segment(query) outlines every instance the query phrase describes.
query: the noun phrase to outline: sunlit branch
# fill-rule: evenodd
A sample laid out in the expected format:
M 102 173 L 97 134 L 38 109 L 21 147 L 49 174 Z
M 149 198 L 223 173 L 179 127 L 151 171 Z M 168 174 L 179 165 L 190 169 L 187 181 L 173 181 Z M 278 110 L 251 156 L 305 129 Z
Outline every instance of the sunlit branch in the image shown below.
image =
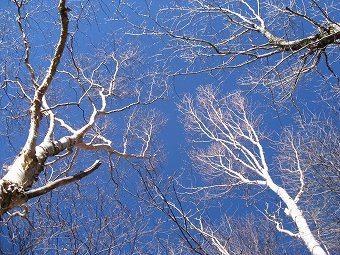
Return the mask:
M 60 15 L 61 25 L 61 31 L 59 39 L 54 55 L 52 59 L 46 75 L 41 85 L 37 87 L 35 93 L 30 111 L 31 116 L 29 132 L 27 140 L 24 149 L 25 153 L 26 153 L 32 157 L 34 157 L 36 143 L 38 136 L 39 127 L 41 119 L 41 112 L 42 100 L 44 96 L 46 91 L 50 85 L 53 79 L 62 56 L 65 46 L 68 34 L 68 10 L 65 6 L 67 0 L 60 0 L 59 4 L 58 9 Z
M 96 160 L 89 168 L 72 176 L 64 177 L 51 182 L 44 186 L 39 188 L 30 190 L 25 193 L 25 196 L 29 199 L 43 195 L 57 188 L 68 184 L 79 180 L 87 176 L 93 172 L 98 169 L 101 164 L 100 160 Z
M 180 109 L 186 120 L 186 129 L 190 131 L 196 142 L 201 142 L 209 147 L 206 149 L 201 149 L 194 152 L 192 158 L 203 174 L 210 178 L 216 178 L 221 179 L 221 175 L 228 180 L 232 184 L 262 185 L 273 191 L 282 201 L 286 206 L 285 210 L 286 215 L 293 220 L 298 230 L 298 234 L 293 234 L 290 230 L 284 229 L 276 218 L 269 218 L 276 224 L 277 230 L 296 238 L 301 238 L 312 254 L 326 254 L 323 249 L 315 238 L 301 210 L 297 204 L 304 191 L 305 186 L 304 181 L 304 176 L 300 164 L 300 160 L 294 143 L 291 144 L 297 163 L 298 171 L 300 175 L 300 190 L 294 200 L 289 194 L 286 189 L 280 186 L 273 180 L 268 167 L 263 147 L 258 134 L 254 126 L 255 120 L 252 120 L 252 113 L 255 111 L 249 107 L 246 101 L 240 93 L 235 93 L 219 99 L 217 97 L 217 92 L 211 87 L 201 87 L 198 89 L 196 101 L 187 96 L 183 100 Z
M 294 152 L 297 168 L 298 173 L 299 171 L 300 179 L 300 188 L 298 194 L 295 196 L 294 201 L 296 203 L 297 203 L 303 194 L 305 189 L 304 174 L 303 170 L 301 168 L 300 162 L 300 158 L 296 147 L 294 142 L 292 138 L 291 141 L 291 146 Z

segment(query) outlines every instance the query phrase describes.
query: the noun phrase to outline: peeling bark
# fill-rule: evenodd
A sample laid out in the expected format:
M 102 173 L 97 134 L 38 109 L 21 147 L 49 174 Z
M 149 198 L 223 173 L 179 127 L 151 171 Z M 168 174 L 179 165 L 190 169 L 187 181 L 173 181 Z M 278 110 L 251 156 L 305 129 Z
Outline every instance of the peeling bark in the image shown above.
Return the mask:
M 312 50 L 324 49 L 325 48 L 329 45 L 334 43 L 338 40 L 340 39 L 340 30 L 339 27 L 336 31 L 328 32 L 326 32 L 322 34 L 318 34 L 299 40 L 288 42 L 283 42 L 276 45 L 281 48 L 285 51 L 296 51 L 305 48 Z
M 27 202 L 27 196 L 25 196 L 25 192 L 23 188 L 19 185 L 2 179 L 1 181 L 0 179 L 0 218 L 1 220 L 3 214 L 12 209 L 23 204 L 23 203 Z
M 12 209 L 25 203 L 28 199 L 26 195 L 25 190 L 31 187 L 36 180 L 43 169 L 44 164 L 47 158 L 57 155 L 61 152 L 71 148 L 82 141 L 82 137 L 79 133 L 72 136 L 66 136 L 57 141 L 45 141 L 36 147 L 35 150 L 36 154 L 32 157 L 23 151 L 18 155 L 12 164 L 8 168 L 8 172 L 2 179 L 0 182 L 0 216 L 7 211 Z
M 28 198 L 25 194 L 25 189 L 30 188 L 38 177 L 43 168 L 44 163 L 48 157 L 56 155 L 67 148 L 73 147 L 76 141 L 80 139 L 80 134 L 68 137 L 64 137 L 58 141 L 54 142 L 45 141 L 37 147 L 36 145 L 39 133 L 39 128 L 42 116 L 42 101 L 44 96 L 54 77 L 63 54 L 68 34 L 68 23 L 69 25 L 68 14 L 69 10 L 66 6 L 66 0 L 60 0 L 58 8 L 61 24 L 61 28 L 59 40 L 49 67 L 42 83 L 39 87 L 35 84 L 35 93 L 30 110 L 30 126 L 26 142 L 22 150 L 15 159 L 9 168 L 7 173 L 0 181 L 0 217 L 6 212 L 26 202 Z M 31 74 L 35 74 L 33 68 L 29 63 L 28 57 L 29 51 L 28 39 L 21 23 L 21 14 L 20 12 L 22 5 L 18 5 L 18 23 L 25 43 L 26 53 L 25 61 Z

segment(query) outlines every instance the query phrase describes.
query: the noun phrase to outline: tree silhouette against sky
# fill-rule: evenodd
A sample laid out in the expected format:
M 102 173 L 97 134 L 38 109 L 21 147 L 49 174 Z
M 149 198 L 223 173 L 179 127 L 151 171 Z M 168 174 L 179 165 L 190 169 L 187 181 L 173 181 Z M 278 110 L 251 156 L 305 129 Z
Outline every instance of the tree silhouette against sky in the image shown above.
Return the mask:
M 5 240 L 0 247 L 2 253 L 65 253 L 112 254 L 119 252 L 137 254 L 248 254 L 284 250 L 288 254 L 293 251 L 284 246 L 284 239 L 295 243 L 295 252 L 309 252 L 313 254 L 332 254 L 338 251 L 339 226 L 339 155 L 338 126 L 339 106 L 338 49 L 340 26 L 336 19 L 338 7 L 335 2 L 303 1 L 221 1 L 201 0 L 165 2 L 101 1 L 15 1 L 1 3 L 0 59 L 1 63 L 1 158 L 4 165 L 0 183 L 1 238 Z M 262 235 L 251 231 L 264 221 L 263 229 L 271 235 Z M 246 229 L 256 245 L 252 246 L 244 238 Z M 237 219 L 244 219 L 244 230 Z M 187 133 L 184 140 L 182 124 Z

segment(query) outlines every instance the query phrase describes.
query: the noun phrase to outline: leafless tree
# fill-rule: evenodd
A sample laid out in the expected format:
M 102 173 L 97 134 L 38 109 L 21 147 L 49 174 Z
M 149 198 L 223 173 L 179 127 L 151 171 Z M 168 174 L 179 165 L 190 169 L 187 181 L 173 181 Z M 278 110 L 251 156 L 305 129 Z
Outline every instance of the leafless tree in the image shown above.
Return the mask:
M 280 155 L 291 155 L 291 166 L 284 176 L 289 179 L 297 179 L 293 186 L 286 182 L 280 183 L 276 176 L 278 169 L 268 163 L 268 158 L 264 144 L 265 138 L 258 128 L 260 120 L 254 108 L 249 106 L 245 98 L 238 92 L 226 96 L 221 98 L 212 87 L 199 87 L 197 94 L 197 98 L 193 100 L 189 95 L 184 98 L 180 108 L 185 118 L 185 127 L 192 136 L 192 140 L 196 148 L 191 155 L 195 165 L 207 179 L 214 180 L 214 183 L 201 189 L 221 190 L 221 196 L 235 187 L 244 186 L 254 186 L 253 192 L 261 194 L 270 189 L 280 202 L 270 206 L 270 200 L 266 199 L 269 207 L 261 210 L 267 219 L 275 223 L 277 230 L 294 238 L 301 239 L 312 254 L 327 254 L 327 243 L 318 238 L 318 232 L 322 228 L 315 227 L 307 212 L 312 214 L 316 211 L 310 208 L 316 205 L 312 203 L 313 199 L 309 197 L 308 207 L 304 207 L 305 203 L 300 200 L 305 196 L 306 188 L 310 184 L 305 175 L 309 173 L 310 165 L 304 165 L 311 161 L 307 157 L 313 157 L 313 153 L 302 154 L 297 144 L 293 140 L 283 148 L 284 152 Z M 329 222 L 334 228 L 334 218 L 325 214 L 324 222 Z M 330 165 L 336 164 L 336 161 L 327 161 Z M 289 165 L 281 164 L 282 170 Z M 312 178 L 318 178 L 314 174 Z M 287 223 L 287 217 L 291 221 Z
M 152 22 L 128 22 L 135 28 L 134 35 L 152 35 L 160 37 L 165 45 L 160 60 L 171 75 L 217 73 L 216 77 L 225 86 L 222 69 L 236 69 L 245 71 L 239 80 L 239 84 L 250 86 L 252 90 L 263 87 L 268 88 L 274 103 L 294 98 L 298 88 L 305 87 L 298 92 L 305 92 L 308 83 L 308 94 L 299 97 L 304 104 L 311 104 L 311 98 L 317 97 L 338 115 L 339 80 L 336 67 L 338 63 L 338 47 L 340 35 L 340 27 L 337 18 L 339 5 L 333 1 L 232 1 L 194 0 L 190 1 L 175 1 L 155 11 L 151 1 L 144 12 L 127 5 L 130 10 L 134 10 L 138 16 Z M 186 117 L 189 133 L 197 135 L 193 138 L 197 149 L 192 156 L 196 168 L 201 169 L 207 179 L 218 183 L 210 186 L 197 188 L 202 191 L 210 190 L 221 191 L 213 196 L 230 194 L 230 190 L 240 186 L 251 187 L 261 193 L 268 188 L 277 193 L 277 197 L 289 209 L 285 210 L 288 217 L 282 216 L 281 203 L 273 202 L 276 211 L 263 210 L 264 215 L 274 222 L 280 231 L 297 238 L 305 238 L 305 228 L 321 246 L 320 253 L 336 249 L 338 212 L 336 204 L 327 208 L 332 212 L 331 217 L 322 209 L 326 206 L 325 197 L 316 191 L 329 194 L 329 198 L 338 201 L 338 196 L 335 192 L 338 180 L 336 160 L 338 147 L 338 132 L 333 121 L 329 146 L 319 142 L 325 138 L 322 134 L 327 125 L 319 123 L 319 129 L 311 128 L 316 122 L 308 125 L 307 114 L 300 112 L 301 122 L 307 129 L 296 134 L 296 126 L 288 130 L 287 136 L 274 151 L 279 167 L 266 163 L 272 161 L 272 149 L 268 150 L 269 158 L 264 156 L 264 146 L 269 140 L 263 141 L 262 132 L 255 130 L 258 120 L 250 120 L 251 110 L 243 104 L 244 98 L 238 95 L 231 96 L 227 99 L 218 99 L 213 90 L 200 88 L 196 104 L 186 97 L 180 109 Z M 186 230 L 185 226 L 189 226 L 207 237 L 222 254 L 230 251 L 212 235 L 210 230 L 206 233 L 192 218 L 200 218 L 177 205 L 172 201 L 169 206 L 183 217 L 182 229 Z M 333 148 L 332 152 L 315 158 L 316 150 L 326 152 L 329 147 Z M 305 245 L 312 252 L 316 252 L 308 241 L 304 239 Z M 305 227 L 298 221 L 302 209 Z M 290 226 L 294 225 L 299 230 L 295 234 Z M 290 174 L 281 173 L 288 168 Z M 283 229 L 282 224 L 290 225 Z M 322 110 L 312 113 L 318 115 Z M 287 177 L 290 181 L 279 179 Z M 294 115 L 288 107 L 289 114 Z
M 136 34 L 151 34 L 171 39 L 163 39 L 166 44 L 164 49 L 167 68 L 171 74 L 192 74 L 215 71 L 223 69 L 248 68 L 248 72 L 242 75 L 240 83 L 251 87 L 252 89 L 263 86 L 270 89 L 276 102 L 291 98 L 298 84 L 302 85 L 310 73 L 321 73 L 321 80 L 329 82 L 334 86 L 339 87 L 339 79 L 335 65 L 338 59 L 338 47 L 340 36 L 340 26 L 338 20 L 338 3 L 331 1 L 304 0 L 292 1 L 258 0 L 254 1 L 238 0 L 191 0 L 189 1 L 174 1 L 172 5 L 167 4 L 156 13 L 152 13 L 152 3 L 146 12 L 138 12 L 141 16 L 149 18 L 153 23 L 134 24 L 137 29 Z M 183 59 L 186 63 L 180 63 L 177 59 Z M 170 71 L 171 66 L 176 71 Z
M 0 75 L 1 83 L 0 97 L 1 139 L 6 160 L 0 182 L 0 196 L 1 236 L 12 248 L 0 246 L 0 253 L 64 253 L 199 254 L 269 254 L 276 251 L 271 225 L 264 224 L 258 228 L 258 220 L 248 219 L 243 222 L 227 217 L 219 221 L 206 216 L 205 209 L 191 201 L 192 195 L 185 191 L 182 196 L 172 183 L 164 188 L 158 180 L 156 154 L 162 154 L 153 137 L 165 122 L 161 114 L 149 107 L 166 94 L 166 79 L 158 77 L 178 62 L 179 57 L 188 62 L 181 70 L 176 69 L 175 74 L 195 74 L 230 68 L 250 68 L 240 82 L 255 87 L 262 85 L 279 91 L 276 100 L 290 98 L 298 83 L 309 74 L 322 68 L 321 77 L 332 84 L 332 96 L 339 92 L 335 67 L 340 28 L 336 20 L 337 4 L 330 2 L 326 7 L 316 1 L 264 1 L 219 1 L 201 0 L 179 1 L 160 9 L 152 17 L 153 7 L 148 5 L 147 16 L 133 8 L 139 19 L 133 20 L 125 19 L 124 12 L 127 2 L 119 0 L 111 16 L 112 6 L 100 0 L 96 6 L 90 1 L 53 0 L 48 3 L 40 1 L 11 0 L 12 9 L 0 11 Z M 206 88 L 200 87 L 196 101 L 186 95 L 180 107 L 196 147 L 191 156 L 195 165 L 212 184 L 191 188 L 192 192 L 218 196 L 231 194 L 232 189 L 246 187 L 246 199 L 258 197 L 270 190 L 273 198 L 266 199 L 267 208 L 261 210 L 263 216 L 275 225 L 278 231 L 301 240 L 312 254 L 326 254 L 338 249 L 335 243 L 338 233 L 338 206 L 325 202 L 338 201 L 338 131 L 330 120 L 329 127 L 323 122 L 301 123 L 299 133 L 293 127 L 283 134 L 276 152 L 277 168 L 269 163 L 265 139 L 258 127 L 259 120 L 240 93 L 234 93 L 220 99 L 212 87 Z M 118 38 L 125 34 L 150 34 L 165 37 L 164 55 L 156 55 L 162 68 L 159 72 L 141 55 L 138 47 Z M 94 173 L 104 162 L 106 166 L 106 178 L 110 184 L 93 178 L 85 189 L 86 176 Z M 135 199 L 132 210 L 120 200 L 120 195 Z M 168 217 L 154 219 L 150 208 L 155 208 Z M 127 31 L 118 31 L 122 20 L 132 25 Z M 96 11 L 106 14 L 104 24 L 97 19 Z M 103 189 L 113 190 L 111 195 L 103 194 Z M 103 30 L 105 35 L 100 38 L 97 27 Z M 57 37 L 54 32 L 57 28 L 60 32 Z M 141 70 L 142 64 L 150 69 Z M 117 25 L 110 28 L 107 22 Z
M 155 82 L 156 77 L 146 74 L 143 79 L 138 70 L 137 48 L 132 46 L 118 51 L 112 47 L 92 48 L 89 42 L 88 53 L 82 53 L 76 44 L 83 43 L 79 31 L 84 19 L 92 19 L 88 12 L 93 7 L 88 3 L 71 3 L 69 8 L 66 0 L 53 3 L 52 8 L 40 2 L 37 6 L 28 1 L 14 0 L 11 6 L 16 8 L 16 28 L 11 35 L 6 35 L 5 39 L 16 39 L 16 48 L 6 47 L 1 54 L 9 59 L 3 61 L 2 84 L 2 111 L 9 115 L 3 117 L 19 123 L 16 119 L 22 120 L 25 126 L 27 120 L 28 128 L 20 131 L 19 141 L 26 137 L 21 150 L 17 149 L 17 157 L 7 165 L 5 174 L 0 181 L 0 216 L 6 214 L 10 217 L 17 215 L 24 217 L 28 210 L 9 212 L 14 208 L 23 206 L 29 200 L 47 193 L 61 186 L 78 181 L 98 169 L 101 164 L 98 158 L 90 162 L 91 156 L 99 153 L 108 155 L 105 160 L 112 161 L 112 157 L 120 159 L 140 160 L 138 159 L 152 160 L 155 151 L 152 145 L 152 136 L 161 122 L 154 111 L 146 114 L 135 107 L 150 105 L 164 95 L 164 82 Z M 45 31 L 39 31 L 39 23 L 34 23 L 46 13 L 50 14 L 49 19 L 44 21 L 54 27 L 59 27 L 60 33 L 58 37 L 49 36 L 50 27 L 44 27 Z M 7 137 L 12 135 L 11 126 L 7 126 Z M 45 46 L 46 54 L 39 50 L 40 45 Z M 44 182 L 35 182 L 41 176 L 45 177 Z M 88 168 L 80 165 L 90 164 Z M 15 108 L 19 111 L 13 114 Z M 51 37 L 56 45 L 50 41 Z
M 314 226 L 319 240 L 332 250 L 338 252 L 339 247 L 337 243 L 332 240 L 339 240 L 339 232 L 338 223 L 340 215 L 339 208 L 340 201 L 339 184 L 339 131 L 336 125 L 331 119 L 321 120 L 315 116 L 307 121 L 299 123 L 298 130 L 286 129 L 283 133 L 281 142 L 276 146 L 279 153 L 276 159 L 276 163 L 281 171 L 282 181 L 287 184 L 287 188 L 293 193 L 296 193 L 300 187 L 303 191 L 300 201 L 310 224 Z M 297 164 L 300 165 L 301 172 L 298 171 Z
M 138 192 L 138 199 L 145 202 L 150 207 L 161 213 L 157 214 L 162 223 L 157 230 L 159 234 L 158 243 L 165 249 L 161 252 L 168 254 L 267 254 L 288 254 L 284 246 L 280 246 L 275 227 L 267 222 L 261 222 L 261 219 L 253 217 L 251 214 L 245 216 L 229 215 L 222 206 L 214 205 L 210 199 L 203 199 L 206 203 L 202 203 L 202 195 L 198 188 L 192 188 L 183 192 L 176 188 L 179 178 L 177 174 L 171 176 L 167 175 L 165 180 L 158 172 L 153 171 L 148 174 L 141 177 L 145 187 L 142 192 Z M 215 216 L 209 216 L 208 211 L 212 208 L 221 210 L 221 218 L 217 217 L 216 213 L 211 213 Z M 295 247 L 291 247 L 290 251 L 294 251 Z M 166 230 L 161 231 L 165 226 Z
M 0 183 L 0 254 L 164 254 L 164 247 L 158 239 L 167 242 L 168 235 L 152 217 L 149 208 L 123 191 L 134 188 L 138 193 L 143 185 L 136 176 L 137 169 L 143 174 L 156 160 L 155 154 L 161 154 L 153 138 L 165 121 L 159 112 L 150 107 L 155 101 L 164 97 L 166 90 L 166 81 L 160 79 L 144 66 L 148 64 L 137 44 L 122 43 L 124 34 L 114 27 L 115 33 L 99 20 L 101 8 L 89 1 L 16 1 L 7 2 L 8 10 L 1 11 L 0 52 L 1 70 L 0 110 L 1 126 L 1 158 L 3 165 Z M 101 25 L 106 33 L 100 34 L 91 24 Z M 91 174 L 91 178 L 84 178 Z

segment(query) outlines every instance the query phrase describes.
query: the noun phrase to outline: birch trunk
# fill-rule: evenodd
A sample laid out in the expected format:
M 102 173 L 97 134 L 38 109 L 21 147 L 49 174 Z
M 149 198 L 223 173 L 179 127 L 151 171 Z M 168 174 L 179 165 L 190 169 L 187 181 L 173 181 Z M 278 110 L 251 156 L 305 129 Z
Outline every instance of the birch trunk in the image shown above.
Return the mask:
M 21 205 L 28 200 L 25 190 L 31 187 L 43 168 L 44 163 L 48 157 L 53 156 L 66 149 L 73 146 L 77 138 L 83 137 L 78 133 L 72 136 L 65 137 L 55 142 L 49 141 L 49 139 L 43 140 L 45 141 L 36 147 L 39 131 L 40 122 L 42 117 L 42 104 L 44 96 L 52 81 L 62 57 L 64 50 L 68 34 L 68 26 L 69 22 L 67 14 L 69 10 L 66 6 L 66 0 L 60 0 L 58 6 L 58 11 L 60 16 L 61 30 L 59 40 L 49 67 L 42 83 L 40 86 L 36 83 L 34 70 L 29 61 L 30 47 L 28 39 L 23 25 L 21 21 L 22 19 L 21 9 L 23 5 L 16 2 L 18 13 L 17 22 L 22 35 L 25 48 L 25 58 L 24 62 L 28 69 L 32 79 L 32 82 L 35 88 L 35 93 L 30 110 L 30 126 L 27 139 L 23 149 L 15 159 L 11 166 L 9 166 L 7 174 L 0 180 L 0 217 L 9 210 Z
M 27 152 L 23 151 L 17 156 L 12 164 L 8 168 L 8 172 L 0 181 L 0 216 L 14 208 L 20 206 L 28 200 L 26 192 L 33 184 L 43 169 L 43 166 L 47 158 L 56 155 L 65 150 L 74 147 L 78 141 L 81 141 L 81 137 L 79 133 L 71 136 L 66 136 L 57 141 L 46 141 L 35 147 L 35 156 L 31 158 Z
M 325 255 L 327 254 L 316 239 L 311 231 L 305 218 L 302 212 L 298 207 L 292 197 L 288 194 L 286 190 L 274 183 L 268 175 L 267 180 L 267 184 L 269 188 L 273 191 L 280 197 L 287 207 L 285 211 L 288 217 L 292 219 L 296 225 L 298 229 L 298 234 L 299 238 L 303 241 L 309 251 L 314 255 Z

